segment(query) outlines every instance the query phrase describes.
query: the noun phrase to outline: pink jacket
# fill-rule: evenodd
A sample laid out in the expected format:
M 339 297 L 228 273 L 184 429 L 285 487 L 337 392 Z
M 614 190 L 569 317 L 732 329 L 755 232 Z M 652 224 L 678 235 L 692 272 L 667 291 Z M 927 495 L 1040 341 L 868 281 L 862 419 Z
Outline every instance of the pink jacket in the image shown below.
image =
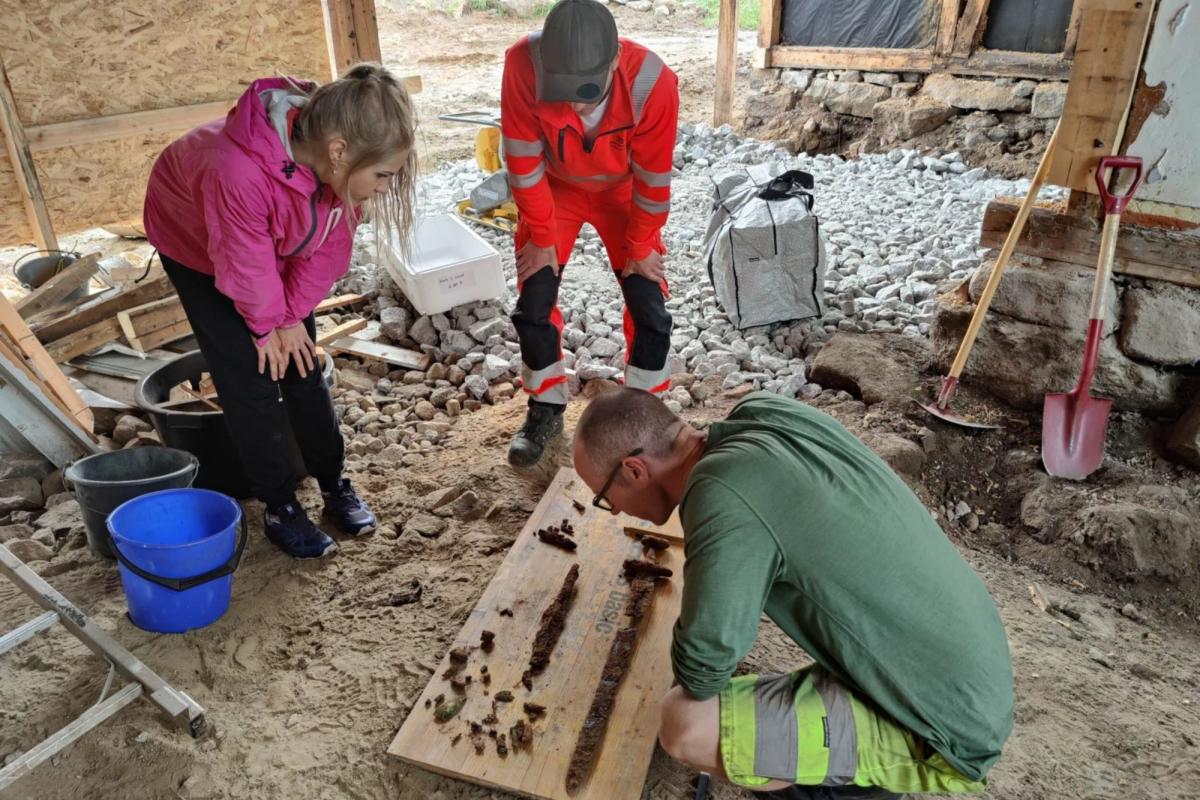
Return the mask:
M 214 275 L 217 289 L 231 299 L 256 337 L 263 338 L 275 328 L 292 326 L 307 317 L 349 267 L 353 239 L 352 226 L 343 218 L 346 210 L 331 188 L 320 183 L 311 169 L 293 161 L 287 135 L 303 98 L 291 93 L 284 78 L 255 80 L 224 120 L 200 126 L 169 145 L 157 159 L 148 183 L 143 220 L 150 243 L 166 256 L 205 274 Z

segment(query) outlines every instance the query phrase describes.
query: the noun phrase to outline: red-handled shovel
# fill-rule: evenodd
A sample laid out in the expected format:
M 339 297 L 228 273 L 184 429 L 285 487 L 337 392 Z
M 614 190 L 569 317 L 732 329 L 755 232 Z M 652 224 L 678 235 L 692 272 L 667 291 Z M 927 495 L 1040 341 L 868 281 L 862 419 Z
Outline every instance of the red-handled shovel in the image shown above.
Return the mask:
M 1098 359 L 1106 312 L 1106 294 L 1110 282 L 1120 218 L 1142 179 L 1142 159 L 1137 157 L 1106 156 L 1101 159 L 1096 171 L 1096 180 L 1106 213 L 1095 280 L 1081 373 L 1075 388 L 1068 393 L 1046 394 L 1044 401 L 1042 444 L 1042 462 L 1051 476 L 1081 481 L 1100 467 L 1103 461 L 1107 423 L 1112 400 L 1093 397 L 1089 394 Z M 1110 169 L 1135 169 L 1135 177 L 1127 192 L 1121 196 L 1109 193 L 1104 174 Z

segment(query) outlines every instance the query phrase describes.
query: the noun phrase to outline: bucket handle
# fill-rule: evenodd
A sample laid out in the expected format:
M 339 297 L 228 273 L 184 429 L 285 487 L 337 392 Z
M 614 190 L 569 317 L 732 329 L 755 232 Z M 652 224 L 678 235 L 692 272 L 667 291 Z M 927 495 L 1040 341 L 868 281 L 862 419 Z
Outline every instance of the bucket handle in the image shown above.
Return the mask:
M 240 515 L 241 536 L 234 553 L 226 563 L 200 575 L 187 578 L 170 578 L 162 577 L 146 571 L 129 561 L 122 553 L 114 536 L 112 539 L 112 548 L 120 564 L 137 576 L 164 588 L 178 592 L 184 591 L 233 573 L 238 567 L 248 538 L 246 517 L 244 511 Z

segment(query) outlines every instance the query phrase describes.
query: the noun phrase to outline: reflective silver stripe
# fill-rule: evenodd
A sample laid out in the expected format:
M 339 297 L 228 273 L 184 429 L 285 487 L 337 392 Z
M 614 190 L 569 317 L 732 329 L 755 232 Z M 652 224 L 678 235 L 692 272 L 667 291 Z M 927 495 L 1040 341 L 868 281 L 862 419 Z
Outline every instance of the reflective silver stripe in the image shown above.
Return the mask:
M 857 769 L 857 733 L 849 694 L 847 690 L 820 667 L 813 667 L 811 674 L 812 680 L 825 708 L 828 736 L 829 760 L 825 779 L 821 785 L 830 786 L 846 785 L 853 782 Z
M 572 182 L 599 182 L 610 183 L 619 181 L 625 178 L 627 174 L 616 174 L 614 175 L 573 176 L 569 176 Z
M 566 377 L 565 367 L 562 361 L 558 361 L 546 368 L 534 370 L 523 364 L 522 372 L 524 389 L 527 393 L 537 395 L 540 399 L 543 395 L 542 388 L 549 381 Z M 563 380 L 561 385 L 565 386 L 567 381 Z M 544 391 L 552 391 L 549 386 Z
M 670 201 L 660 202 L 651 201 L 635 191 L 633 194 L 633 203 L 648 213 L 653 214 L 667 213 L 670 209 Z
M 648 52 L 631 87 L 632 104 L 635 124 L 640 121 L 644 106 L 660 75 L 663 67 L 662 61 L 652 52 Z
M 777 675 L 763 675 L 758 678 L 754 687 L 755 717 L 755 750 L 754 773 L 758 777 L 778 779 L 794 782 L 797 776 L 798 740 L 796 712 L 794 706 L 793 676 L 789 674 Z
M 530 141 L 508 138 L 504 138 L 504 149 L 506 156 L 513 157 L 525 157 L 542 155 L 543 150 L 543 145 L 541 140 Z
M 670 170 L 663 172 L 654 172 L 646 170 L 635 163 L 631 163 L 632 168 L 635 175 L 638 179 L 650 186 L 655 187 L 668 187 L 671 185 L 672 173 Z
M 530 173 L 520 174 L 509 171 L 509 181 L 512 187 L 523 189 L 531 188 L 541 181 L 545 173 L 545 163 L 543 159 Z
M 529 34 L 528 42 L 529 52 L 531 59 L 535 76 L 535 99 L 540 101 L 542 94 L 542 78 L 543 68 L 540 50 L 540 44 L 541 32 L 537 31 Z
M 670 375 L 669 370 L 666 366 L 659 370 L 651 370 L 639 368 L 627 364 L 625 371 L 625 386 L 632 388 L 641 389 L 648 392 L 666 384 L 666 386 L 658 391 L 659 394 L 664 393 L 669 386 Z

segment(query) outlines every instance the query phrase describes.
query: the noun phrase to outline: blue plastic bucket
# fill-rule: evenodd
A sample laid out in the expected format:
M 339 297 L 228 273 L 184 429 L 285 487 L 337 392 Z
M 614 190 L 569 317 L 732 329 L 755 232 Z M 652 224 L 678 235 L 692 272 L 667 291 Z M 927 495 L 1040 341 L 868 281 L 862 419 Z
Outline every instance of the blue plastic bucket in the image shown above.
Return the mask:
M 211 624 L 226 612 L 230 603 L 233 572 L 238 566 L 247 538 L 246 523 L 239 505 L 230 497 L 210 490 L 183 488 L 153 492 L 128 500 L 113 511 L 106 522 L 117 558 L 131 620 L 139 627 L 152 632 L 181 633 Z M 237 535 L 240 522 L 241 536 Z

